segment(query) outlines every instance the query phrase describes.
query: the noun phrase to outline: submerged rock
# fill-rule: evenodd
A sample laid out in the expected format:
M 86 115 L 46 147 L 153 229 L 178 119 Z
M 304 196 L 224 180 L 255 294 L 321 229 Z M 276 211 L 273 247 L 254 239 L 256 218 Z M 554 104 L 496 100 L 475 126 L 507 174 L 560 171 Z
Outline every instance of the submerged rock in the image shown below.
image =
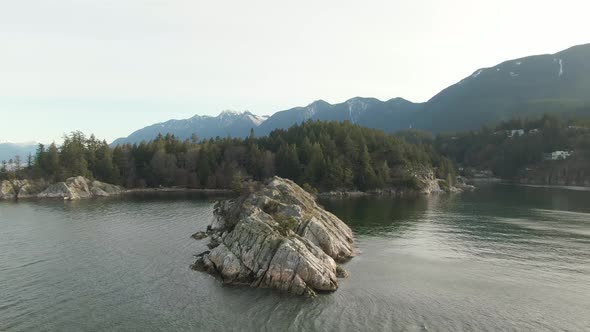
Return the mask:
M 339 264 L 336 269 L 336 274 L 338 278 L 347 278 L 349 275 L 347 271 L 342 267 Z
M 254 287 L 278 289 L 296 294 L 314 295 L 318 291 L 335 291 L 338 287 L 338 275 L 345 275 L 338 267 L 337 262 L 345 262 L 354 256 L 352 231 L 347 225 L 335 216 L 318 206 L 312 196 L 290 180 L 274 177 L 263 187 L 234 199 L 220 202 L 215 207 L 216 218 L 206 231 L 211 235 L 210 250 L 198 256 L 193 268 L 219 276 L 224 283 L 248 285 Z
M 209 234 L 205 232 L 201 231 L 194 233 L 191 237 L 196 240 L 200 240 L 205 238 L 209 236 Z

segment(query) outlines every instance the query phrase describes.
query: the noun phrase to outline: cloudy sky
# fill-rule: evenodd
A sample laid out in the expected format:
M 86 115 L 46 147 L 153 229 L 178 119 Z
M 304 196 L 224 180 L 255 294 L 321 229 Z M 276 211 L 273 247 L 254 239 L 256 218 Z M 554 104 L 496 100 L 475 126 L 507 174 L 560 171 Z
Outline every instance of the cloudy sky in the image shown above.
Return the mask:
M 340 102 L 355 96 L 371 96 L 384 100 L 398 96 L 417 102 L 425 101 L 445 87 L 481 68 L 491 66 L 508 59 L 535 54 L 553 53 L 577 44 L 590 43 L 590 27 L 586 24 L 590 7 L 581 0 L 546 1 L 542 0 L 434 0 L 296 1 L 252 0 L 248 1 L 150 0 L 0 0 L 0 141 L 58 141 L 62 134 L 77 129 L 110 140 L 152 123 L 199 114 L 215 115 L 224 109 L 245 110 L 266 114 L 323 99 L 329 102 Z

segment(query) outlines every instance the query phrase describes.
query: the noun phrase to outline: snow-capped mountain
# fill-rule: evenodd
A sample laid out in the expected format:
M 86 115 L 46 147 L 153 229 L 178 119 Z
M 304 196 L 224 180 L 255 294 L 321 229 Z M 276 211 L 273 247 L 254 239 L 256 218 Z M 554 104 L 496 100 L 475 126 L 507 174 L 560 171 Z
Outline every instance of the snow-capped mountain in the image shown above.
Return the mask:
M 33 142 L 19 143 L 14 143 L 7 142 L 3 143 L 0 143 L 0 161 L 7 161 L 16 157 L 14 156 L 18 156 L 21 158 L 21 162 L 25 162 L 29 154 L 35 155 L 34 154 L 37 148 L 37 143 Z
M 485 124 L 491 124 L 518 116 L 530 116 L 539 115 L 545 112 L 586 112 L 590 104 L 590 44 L 573 47 L 555 54 L 537 55 L 503 62 L 495 66 L 476 70 L 473 74 L 442 91 L 427 102 L 421 114 L 413 117 L 412 121 L 415 127 L 436 132 L 476 129 Z
M 195 132 L 200 139 L 216 137 L 224 137 L 228 136 L 237 137 L 245 137 L 249 134 L 251 129 L 257 127 L 266 120 L 267 117 L 256 115 L 248 111 L 240 112 L 226 110 L 222 112 L 217 116 L 204 116 L 196 115 L 188 119 L 178 120 L 171 120 L 161 123 L 159 123 L 137 130 L 127 137 L 115 140 L 111 145 L 116 145 L 128 143 L 137 143 L 154 139 L 159 134 L 165 134 L 170 133 L 182 139 L 190 138 Z
M 331 104 L 322 100 L 315 101 L 308 105 L 277 112 L 269 117 L 257 116 L 249 112 L 224 111 L 218 117 L 198 116 L 185 120 L 173 120 L 147 127 L 137 131 L 126 138 L 116 140 L 113 144 L 129 142 L 135 143 L 155 138 L 160 133 L 171 133 L 186 139 L 195 133 L 202 138 L 221 136 L 243 137 L 248 135 L 251 128 L 255 128 L 256 135 L 267 135 L 274 129 L 287 128 L 307 120 L 338 121 L 349 121 L 353 123 L 390 132 L 411 128 L 421 129 L 433 132 L 458 131 L 478 129 L 483 125 L 491 124 L 518 116 L 535 116 L 547 112 L 565 112 L 590 115 L 590 43 L 573 47 L 555 54 L 539 55 L 506 61 L 495 66 L 476 70 L 464 79 L 442 91 L 425 103 L 414 103 L 398 97 L 384 102 L 374 98 L 355 97 L 339 104 Z
M 400 126 L 410 116 L 421 107 L 422 104 L 413 103 L 401 98 L 396 98 L 386 101 L 382 101 L 375 98 L 371 98 L 355 97 L 342 103 L 335 104 L 331 104 L 321 100 L 316 101 L 304 107 L 299 107 L 275 113 L 257 129 L 257 133 L 264 135 L 277 128 L 288 128 L 294 124 L 309 120 L 334 121 L 346 121 L 368 127 L 390 131 L 405 128 Z

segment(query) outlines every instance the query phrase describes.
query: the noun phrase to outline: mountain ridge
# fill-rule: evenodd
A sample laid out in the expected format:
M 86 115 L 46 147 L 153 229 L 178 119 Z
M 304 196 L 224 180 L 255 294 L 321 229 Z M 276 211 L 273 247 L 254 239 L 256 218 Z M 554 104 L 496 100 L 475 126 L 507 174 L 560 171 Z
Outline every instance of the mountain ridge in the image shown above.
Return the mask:
M 371 97 L 353 97 L 343 102 L 332 104 L 320 99 L 309 104 L 279 111 L 268 117 L 262 117 L 248 111 L 243 112 L 227 111 L 221 112 L 217 117 L 196 115 L 186 120 L 171 120 L 139 129 L 127 137 L 115 140 L 112 144 L 133 143 L 152 139 L 160 133 L 170 133 L 182 138 L 189 138 L 195 131 L 200 138 L 221 136 L 246 137 L 253 128 L 258 135 L 266 135 L 276 129 L 286 129 L 295 124 L 309 120 L 334 121 L 345 121 L 389 132 L 412 128 L 420 129 L 436 133 L 448 131 L 460 131 L 478 129 L 483 125 L 496 123 L 517 116 L 532 116 L 551 111 L 590 111 L 590 44 L 580 44 L 556 53 L 527 56 L 501 62 L 495 66 L 479 68 L 466 77 L 442 90 L 424 103 L 417 103 L 398 97 L 384 101 Z
M 178 120 L 174 119 L 154 124 L 140 129 L 132 133 L 126 137 L 119 138 L 113 141 L 110 145 L 116 145 L 130 143 L 139 143 L 142 141 L 148 141 L 154 138 L 159 134 L 165 134 L 170 133 L 183 139 L 189 139 L 195 132 L 199 138 L 207 138 L 219 136 L 233 136 L 240 137 L 248 135 L 251 129 L 259 126 L 267 118 L 264 116 L 258 116 L 249 111 L 237 112 L 239 111 L 224 110 L 218 116 L 200 115 L 195 115 L 191 118 Z
M 15 158 L 17 156 L 21 157 L 21 162 L 25 162 L 29 154 L 34 154 L 37 148 L 38 144 L 34 142 L 26 142 L 18 143 L 6 142 L 2 142 L 0 145 L 0 161 L 8 161 Z

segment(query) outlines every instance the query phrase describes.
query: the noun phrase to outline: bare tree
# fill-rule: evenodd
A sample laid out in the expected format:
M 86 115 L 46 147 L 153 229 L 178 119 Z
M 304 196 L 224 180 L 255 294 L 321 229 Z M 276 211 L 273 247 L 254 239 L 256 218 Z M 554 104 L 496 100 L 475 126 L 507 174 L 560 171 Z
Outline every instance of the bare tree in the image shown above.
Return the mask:
M 21 161 L 22 163 L 20 156 L 16 156 L 14 159 L 10 159 L 8 165 L 3 164 L 3 170 L 5 173 L 6 178 L 12 189 L 14 194 L 14 199 L 18 200 L 19 196 L 21 193 L 22 189 L 26 186 L 27 182 L 23 179 L 21 179 L 21 172 L 22 168 Z
M 22 168 L 22 161 L 20 155 L 16 155 L 14 159 L 14 168 L 15 172 L 20 172 Z

